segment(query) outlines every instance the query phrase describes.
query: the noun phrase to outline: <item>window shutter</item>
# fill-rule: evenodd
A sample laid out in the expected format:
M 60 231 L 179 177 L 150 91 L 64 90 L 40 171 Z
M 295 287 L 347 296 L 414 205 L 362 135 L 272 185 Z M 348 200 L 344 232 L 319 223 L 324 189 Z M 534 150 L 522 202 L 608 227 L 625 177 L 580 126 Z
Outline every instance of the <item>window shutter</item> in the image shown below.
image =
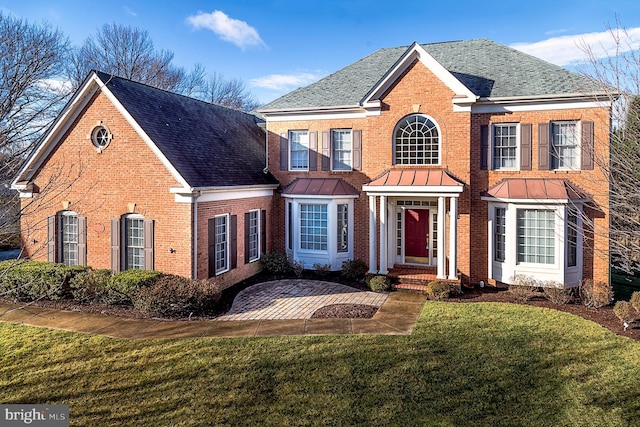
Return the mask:
M 586 170 L 594 170 L 594 121 L 583 121 L 581 124 L 581 169 Z
M 352 159 L 353 157 L 353 170 L 358 170 L 358 171 L 362 169 L 362 130 L 353 130 L 352 135 L 353 141 Z
M 112 218 L 111 221 L 111 268 L 114 273 L 121 272 L 121 253 L 120 249 L 121 231 L 121 222 L 119 218 Z
M 145 270 L 154 270 L 154 220 L 144 220 L 143 224 L 144 228 L 144 260 Z
M 250 231 L 250 215 L 247 211 L 244 215 L 244 262 L 245 264 L 249 263 L 250 253 L 249 249 L 250 243 L 249 239 Z
M 528 171 L 532 169 L 531 155 L 532 135 L 532 124 L 521 124 L 520 129 L 520 170 Z
M 316 171 L 317 169 L 318 147 L 318 143 L 317 132 L 309 132 L 309 171 Z
M 233 269 L 237 267 L 237 215 L 230 215 L 229 235 L 229 247 L 230 260 L 229 270 Z
M 550 127 L 549 123 L 540 123 L 538 126 L 538 170 L 550 170 L 550 147 L 549 143 L 550 131 Z
M 491 145 L 489 141 L 489 125 L 481 125 L 480 130 L 481 147 L 480 158 L 481 163 L 480 168 L 482 170 L 488 170 L 489 168 L 490 147 Z
M 322 131 L 322 164 L 321 166 L 323 171 L 327 171 L 330 170 L 330 133 L 327 131 Z
M 47 262 L 57 262 L 56 254 L 57 240 L 57 215 L 54 215 L 47 217 Z
M 216 272 L 215 263 L 215 247 L 216 243 L 215 241 L 216 237 L 215 228 L 215 218 L 209 218 L 208 221 L 208 277 L 214 277 Z
M 87 222 L 86 217 L 78 216 L 78 265 L 87 265 L 87 250 L 86 245 L 87 233 L 86 224 Z
M 267 243 L 266 214 L 266 210 L 261 210 L 261 221 L 260 225 L 261 239 L 261 255 L 267 254 L 266 253 Z
M 289 151 L 287 133 L 280 133 L 280 171 L 284 171 L 288 170 L 288 161 Z

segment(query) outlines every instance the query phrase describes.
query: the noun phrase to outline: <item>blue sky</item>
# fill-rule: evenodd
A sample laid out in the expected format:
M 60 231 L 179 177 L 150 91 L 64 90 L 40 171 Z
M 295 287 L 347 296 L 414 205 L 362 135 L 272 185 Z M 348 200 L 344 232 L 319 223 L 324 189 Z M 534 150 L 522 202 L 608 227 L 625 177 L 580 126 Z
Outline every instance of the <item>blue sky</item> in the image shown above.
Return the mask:
M 306 85 L 383 47 L 407 46 L 414 42 L 425 43 L 476 38 L 487 38 L 522 50 L 563 66 L 573 67 L 585 55 L 575 45 L 583 40 L 600 52 L 612 38 L 606 33 L 607 25 L 615 25 L 616 18 L 628 29 L 636 49 L 640 41 L 640 0 L 551 0 L 499 2 L 483 1 L 443 1 L 415 0 L 393 1 L 365 0 L 342 1 L 322 0 L 231 0 L 211 1 L 193 0 L 163 1 L 137 0 L 98 2 L 82 0 L 0 0 L 0 12 L 40 23 L 45 21 L 67 34 L 73 44 L 78 45 L 106 22 L 135 26 L 148 31 L 157 48 L 174 51 L 174 64 L 190 69 L 196 62 L 204 65 L 207 71 L 242 79 L 261 102 L 267 102 L 297 87 Z

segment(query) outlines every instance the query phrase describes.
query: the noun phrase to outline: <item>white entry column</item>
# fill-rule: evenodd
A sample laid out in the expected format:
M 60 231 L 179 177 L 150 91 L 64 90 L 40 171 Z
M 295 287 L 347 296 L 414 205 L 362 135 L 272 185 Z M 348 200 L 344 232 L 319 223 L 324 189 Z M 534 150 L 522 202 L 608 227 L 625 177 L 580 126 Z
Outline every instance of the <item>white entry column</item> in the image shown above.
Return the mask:
M 387 196 L 380 196 L 380 236 L 379 240 L 380 252 L 380 261 L 379 274 L 384 275 L 388 274 L 387 264 L 388 266 L 387 257 L 387 246 L 388 242 L 387 233 Z
M 446 259 L 445 252 L 445 199 L 442 195 L 438 199 L 437 231 L 437 278 L 442 279 L 446 279 L 445 264 Z
M 369 261 L 369 274 L 376 274 L 378 270 L 377 271 L 376 250 L 376 201 L 375 196 L 369 196 Z
M 457 219 L 458 197 L 450 197 L 450 205 L 449 216 L 450 226 L 449 235 L 450 239 L 449 246 L 449 273 L 448 278 L 451 280 L 457 280 Z

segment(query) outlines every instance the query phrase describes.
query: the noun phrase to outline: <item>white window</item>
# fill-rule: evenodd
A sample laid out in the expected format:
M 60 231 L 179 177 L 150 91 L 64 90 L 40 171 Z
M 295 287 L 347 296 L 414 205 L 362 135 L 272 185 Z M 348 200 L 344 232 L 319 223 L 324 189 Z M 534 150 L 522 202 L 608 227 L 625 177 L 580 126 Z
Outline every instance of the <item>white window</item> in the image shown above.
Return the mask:
M 289 202 L 287 204 L 287 246 L 289 250 L 293 250 L 293 222 L 294 224 L 293 217 L 293 203 Z
M 333 149 L 332 158 L 332 170 L 337 171 L 348 171 L 352 170 L 352 131 L 349 129 L 340 129 L 338 130 L 332 130 L 332 151 Z
M 300 249 L 326 251 L 327 249 L 327 204 L 300 204 Z
M 577 126 L 577 122 L 553 122 L 551 125 L 551 157 L 553 169 L 572 169 L 579 168 L 579 156 L 578 147 Z
M 129 215 L 125 217 L 125 269 L 145 269 L 144 242 L 144 218 L 138 215 Z
M 228 246 L 229 241 L 228 236 L 228 215 L 215 216 L 215 270 L 216 274 L 221 274 L 229 269 Z
M 493 127 L 493 159 L 492 163 L 493 169 L 517 168 L 517 124 L 495 124 Z
M 79 234 L 78 221 L 78 217 L 76 213 L 72 212 L 65 212 L 60 213 L 60 233 L 61 255 L 61 262 L 67 265 L 79 265 L 78 252 L 78 238 Z
M 439 131 L 436 125 L 429 117 L 419 114 L 413 114 L 402 119 L 397 125 L 394 134 L 394 156 L 395 164 L 400 165 L 435 165 L 440 164 L 439 149 L 440 144 Z
M 309 167 L 309 138 L 308 131 L 290 131 L 289 134 L 290 160 L 290 170 L 299 170 L 306 171 Z
M 349 232 L 348 228 L 349 224 L 349 219 L 348 212 L 349 204 L 337 204 L 337 252 L 347 252 L 349 248 L 348 242 Z
M 574 208 L 569 208 L 567 218 L 567 264 L 569 267 L 573 267 L 577 266 L 578 242 L 578 211 Z
M 505 258 L 506 232 L 506 208 L 495 208 L 494 231 L 494 260 L 500 262 L 504 262 Z
M 248 252 L 249 254 L 249 261 L 257 261 L 260 257 L 260 253 L 259 249 L 260 245 L 260 210 L 254 210 L 249 212 L 248 236 L 249 248 Z
M 555 211 L 551 210 L 537 209 L 517 209 L 517 263 L 555 264 Z

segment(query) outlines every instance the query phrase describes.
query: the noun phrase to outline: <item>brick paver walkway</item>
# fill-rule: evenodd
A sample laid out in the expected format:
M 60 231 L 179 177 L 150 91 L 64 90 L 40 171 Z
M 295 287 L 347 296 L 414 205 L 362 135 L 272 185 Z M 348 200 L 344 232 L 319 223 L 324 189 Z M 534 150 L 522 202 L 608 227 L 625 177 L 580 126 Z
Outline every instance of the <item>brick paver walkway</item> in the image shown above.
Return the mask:
M 217 321 L 279 319 L 310 319 L 314 312 L 323 306 L 338 304 L 360 304 L 381 307 L 387 298 L 387 294 L 363 291 L 347 286 L 331 282 L 289 279 L 262 283 L 250 287 L 238 293 L 228 313 L 217 318 Z

